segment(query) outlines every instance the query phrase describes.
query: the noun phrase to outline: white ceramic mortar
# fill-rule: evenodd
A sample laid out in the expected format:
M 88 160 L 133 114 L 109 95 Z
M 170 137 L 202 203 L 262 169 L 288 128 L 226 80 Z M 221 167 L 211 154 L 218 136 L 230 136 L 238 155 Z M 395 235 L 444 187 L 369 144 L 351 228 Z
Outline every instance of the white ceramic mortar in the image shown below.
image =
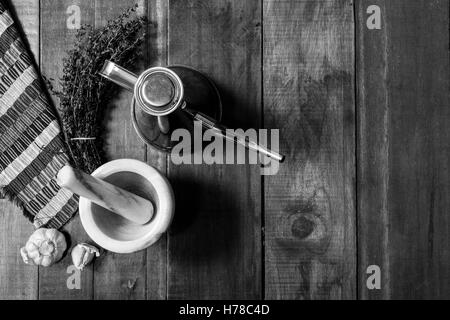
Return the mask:
M 141 250 L 155 243 L 168 228 L 172 220 L 175 206 L 173 191 L 167 179 L 154 168 L 140 161 L 132 159 L 121 159 L 106 163 L 93 172 L 92 176 L 97 177 L 151 201 L 155 208 L 154 215 L 150 221 L 144 225 L 136 224 L 97 205 L 85 198 L 80 197 L 79 206 L 79 211 L 82 224 L 88 235 L 100 246 L 110 251 L 118 253 L 129 253 Z

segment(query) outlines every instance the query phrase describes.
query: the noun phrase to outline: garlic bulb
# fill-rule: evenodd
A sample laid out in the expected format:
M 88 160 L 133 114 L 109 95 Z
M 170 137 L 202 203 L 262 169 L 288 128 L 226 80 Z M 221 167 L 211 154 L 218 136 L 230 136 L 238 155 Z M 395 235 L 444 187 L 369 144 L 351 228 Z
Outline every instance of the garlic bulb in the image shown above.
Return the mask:
M 91 245 L 84 243 L 80 243 L 82 244 L 77 244 L 72 250 L 71 254 L 73 263 L 76 268 L 80 270 L 81 270 L 93 260 L 94 256 L 98 257 L 100 254 L 99 250 L 95 247 Z
M 64 235 L 56 229 L 52 229 L 40 228 L 33 233 L 29 238 L 25 246 L 20 249 L 20 253 L 24 262 L 31 265 L 39 265 L 47 267 L 60 260 L 67 247 L 66 241 Z

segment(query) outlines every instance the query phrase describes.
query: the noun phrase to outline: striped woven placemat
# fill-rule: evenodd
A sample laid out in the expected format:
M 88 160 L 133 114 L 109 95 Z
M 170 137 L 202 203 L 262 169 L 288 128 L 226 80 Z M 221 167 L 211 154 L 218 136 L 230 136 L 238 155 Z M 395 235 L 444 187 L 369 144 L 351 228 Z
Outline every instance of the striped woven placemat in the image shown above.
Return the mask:
M 44 91 L 37 72 L 34 67 L 29 53 L 20 37 L 12 17 L 0 0 L 0 192 L 22 208 L 26 217 L 30 219 L 36 228 L 43 227 L 60 228 L 71 218 L 78 208 L 77 198 L 70 191 L 60 188 L 55 180 L 56 175 L 60 168 L 69 162 L 69 157 L 67 153 L 55 112 Z

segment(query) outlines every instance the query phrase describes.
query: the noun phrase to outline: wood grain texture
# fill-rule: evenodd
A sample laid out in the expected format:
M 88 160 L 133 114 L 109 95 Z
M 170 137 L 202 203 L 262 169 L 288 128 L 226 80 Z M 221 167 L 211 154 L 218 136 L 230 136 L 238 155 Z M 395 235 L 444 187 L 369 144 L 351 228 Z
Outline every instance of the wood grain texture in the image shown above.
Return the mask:
M 173 299 L 253 299 L 261 297 L 261 179 L 258 168 L 254 165 L 170 165 L 169 177 L 175 190 L 176 211 L 169 241 L 168 298 Z M 259 127 L 261 114 L 261 38 L 261 9 L 259 0 L 242 1 L 220 0 L 184 1 L 170 1 L 169 16 L 169 64 L 180 64 L 189 65 L 204 72 L 216 82 L 224 102 L 223 120 L 226 125 L 237 128 Z
M 142 68 L 147 68 L 153 66 L 167 66 L 168 26 L 168 1 L 164 0 L 150 0 L 145 2 L 147 6 L 146 10 L 149 21 L 148 34 L 145 47 L 145 62 Z M 147 279 L 146 285 L 147 289 L 147 299 L 167 299 L 167 242 L 167 233 L 161 237 L 159 241 L 147 249 L 146 255 Z M 159 151 L 147 145 L 147 163 L 160 170 L 163 174 L 167 174 L 167 154 Z
M 418 298 L 423 299 L 448 298 L 450 294 L 450 218 L 448 214 L 450 205 L 449 190 L 450 186 L 449 163 L 450 118 L 449 101 L 449 1 L 399 1 L 361 1 L 358 5 L 358 76 L 359 131 L 358 142 L 359 245 L 360 267 L 359 271 L 360 299 L 407 299 Z M 381 291 L 366 290 L 366 267 L 373 264 L 379 265 L 382 273 Z M 382 10 L 382 30 L 370 30 L 366 29 L 367 5 L 378 4 Z
M 24 264 L 19 252 L 20 247 L 24 246 L 29 237 L 34 230 L 33 226 L 28 220 L 24 218 L 21 210 L 6 199 L 0 199 L 0 295 L 0 299 L 37 299 L 38 293 L 38 268 L 34 266 L 29 266 Z M 39 38 L 38 34 L 39 26 L 39 4 L 38 0 L 15 0 L 10 3 L 10 10 L 12 14 L 16 19 L 17 27 L 21 29 L 26 37 L 26 41 L 33 54 L 36 62 L 39 62 Z
M 145 299 L 146 295 L 146 252 L 143 250 L 138 252 L 129 254 L 117 254 L 108 252 L 94 262 L 95 267 L 94 288 L 95 286 L 94 299 Z M 105 134 L 108 160 L 123 158 L 131 158 L 143 161 L 146 161 L 146 149 L 145 145 L 139 138 L 135 132 L 130 119 L 130 107 L 132 94 L 117 87 L 119 92 L 118 97 L 111 102 L 109 108 L 106 112 L 105 123 L 106 130 Z M 126 1 L 120 0 L 109 1 L 105 0 L 97 0 L 95 7 L 95 23 L 96 27 L 104 25 L 108 20 L 116 17 L 128 8 L 134 5 L 137 1 L 129 0 Z M 140 12 L 146 13 L 145 8 L 140 8 Z M 136 69 L 140 68 L 137 64 Z
M 286 154 L 286 161 L 280 167 L 278 174 L 265 177 L 265 297 L 269 299 L 350 299 L 356 296 L 355 196 L 354 183 L 355 174 L 354 145 L 354 60 L 353 9 L 351 1 L 304 1 L 264 0 L 264 127 L 280 129 L 281 151 Z
M 80 12 L 81 24 L 92 24 L 94 21 L 94 0 L 81 0 L 77 1 L 67 0 L 62 1 L 40 0 L 40 15 L 41 19 L 40 34 L 40 40 L 41 70 L 43 75 L 49 78 L 59 79 L 62 75 L 62 60 L 67 50 L 71 48 L 74 41 L 76 29 L 68 29 L 67 24 L 68 17 L 74 14 L 73 9 L 68 11 L 69 6 L 79 6 Z M 68 289 L 67 284 L 67 280 L 71 274 L 67 273 L 68 267 L 72 265 L 72 260 L 70 254 L 66 254 L 63 260 L 49 268 L 39 268 L 39 299 L 91 299 L 93 295 L 93 270 L 92 265 L 85 268 L 81 274 L 81 285 L 80 289 Z M 90 239 L 85 232 L 81 224 L 78 214 L 63 229 L 69 242 L 70 240 L 68 253 L 70 253 L 71 247 L 81 242 L 90 242 Z M 54 99 L 56 106 L 58 105 L 58 99 Z M 57 80 L 55 84 L 58 89 Z
M 38 267 L 34 266 L 25 265 L 21 257 L 19 250 L 26 242 L 34 230 L 33 225 L 23 217 L 20 209 L 7 200 L 1 198 L 0 203 L 0 300 L 7 299 L 38 299 Z

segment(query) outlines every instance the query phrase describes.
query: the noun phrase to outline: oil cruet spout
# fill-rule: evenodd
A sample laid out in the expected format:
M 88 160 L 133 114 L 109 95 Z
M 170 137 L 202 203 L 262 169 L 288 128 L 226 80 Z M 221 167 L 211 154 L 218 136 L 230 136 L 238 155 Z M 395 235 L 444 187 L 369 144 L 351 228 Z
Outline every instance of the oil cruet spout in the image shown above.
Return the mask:
M 106 60 L 102 68 L 99 73 L 102 76 L 130 91 L 134 91 L 135 85 L 139 77 L 133 73 L 110 61 Z

